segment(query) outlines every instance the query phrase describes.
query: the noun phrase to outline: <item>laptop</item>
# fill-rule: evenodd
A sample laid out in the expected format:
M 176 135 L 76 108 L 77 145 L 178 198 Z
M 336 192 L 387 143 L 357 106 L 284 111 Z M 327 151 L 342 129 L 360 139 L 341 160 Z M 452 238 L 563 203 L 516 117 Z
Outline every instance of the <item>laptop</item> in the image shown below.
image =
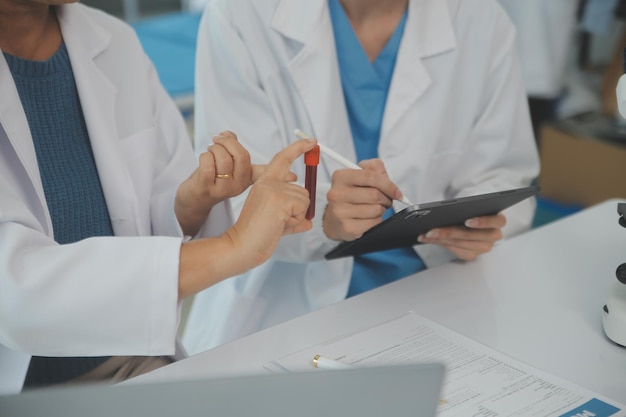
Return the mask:
M 9 396 L 0 396 L 0 416 L 15 417 L 37 416 L 48 417 L 175 417 L 182 416 L 327 417 L 435 417 L 444 376 L 444 366 L 438 363 L 419 364 L 336 370 L 321 370 L 206 379 L 202 380 L 134 385 L 93 385 L 76 387 L 40 389 Z

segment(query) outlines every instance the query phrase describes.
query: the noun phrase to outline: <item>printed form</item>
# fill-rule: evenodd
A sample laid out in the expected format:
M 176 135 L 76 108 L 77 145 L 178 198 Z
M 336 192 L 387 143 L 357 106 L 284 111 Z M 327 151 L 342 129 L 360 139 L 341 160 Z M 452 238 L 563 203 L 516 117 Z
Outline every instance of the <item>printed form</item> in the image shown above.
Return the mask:
M 313 365 L 313 358 L 317 355 L 352 366 L 370 366 L 419 362 L 442 362 L 447 369 L 437 417 L 497 417 L 502 416 L 531 417 L 595 417 L 626 416 L 624 406 L 557 377 L 534 368 L 416 314 L 409 312 L 401 316 L 370 328 L 317 345 L 263 365 L 268 370 L 275 373 L 316 369 Z

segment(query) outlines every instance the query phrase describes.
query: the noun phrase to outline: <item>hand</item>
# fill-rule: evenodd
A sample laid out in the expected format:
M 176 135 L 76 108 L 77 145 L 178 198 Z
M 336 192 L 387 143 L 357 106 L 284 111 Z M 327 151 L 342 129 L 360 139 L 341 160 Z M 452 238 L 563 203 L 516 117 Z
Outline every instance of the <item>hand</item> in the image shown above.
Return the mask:
M 277 154 L 264 169 L 250 191 L 237 221 L 234 226 L 227 230 L 225 237 L 230 240 L 241 256 L 242 264 L 247 268 L 254 267 L 269 259 L 276 247 L 281 236 L 306 231 L 312 227 L 312 223 L 305 216 L 309 203 L 309 196 L 307 190 L 302 187 L 288 182 L 296 179 L 290 168 L 295 159 L 313 148 L 317 144 L 317 140 L 301 140 L 293 143 Z
M 391 206 L 393 199 L 398 199 L 402 197 L 401 191 L 389 178 L 383 163 L 380 159 L 363 160 L 359 165 L 364 169 L 360 170 L 350 169 L 343 169 L 335 171 L 333 175 L 331 188 L 327 195 L 328 203 L 323 218 L 323 228 L 326 235 L 329 239 L 350 241 L 360 237 L 366 231 L 382 221 L 383 213 Z
M 175 213 L 186 235 L 194 235 L 204 222 L 210 211 L 215 205 L 226 199 L 240 194 L 252 184 L 253 172 L 249 154 L 238 141 L 234 133 L 227 131 L 213 137 L 213 143 L 199 156 L 199 166 L 186 181 L 181 184 L 177 192 L 175 204 Z
M 474 260 L 480 255 L 491 251 L 495 243 L 503 237 L 501 229 L 506 225 L 506 218 L 502 213 L 492 216 L 486 216 L 474 218 L 466 221 L 465 226 L 457 226 L 434 229 L 425 234 L 418 237 L 418 241 L 422 243 L 427 243 L 436 244 L 445 248 L 452 252 L 459 258 L 467 261 Z

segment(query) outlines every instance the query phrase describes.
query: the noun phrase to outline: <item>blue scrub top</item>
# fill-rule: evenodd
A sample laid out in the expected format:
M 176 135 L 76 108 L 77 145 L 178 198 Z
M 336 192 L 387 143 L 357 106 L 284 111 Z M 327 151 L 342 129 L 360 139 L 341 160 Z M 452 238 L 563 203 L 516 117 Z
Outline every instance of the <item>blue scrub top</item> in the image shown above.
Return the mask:
M 403 33 L 407 15 L 406 10 L 391 39 L 372 64 L 359 41 L 344 10 L 338 0 L 329 0 L 330 14 L 334 32 L 340 73 L 350 126 L 358 161 L 377 158 L 381 127 L 387 98 L 399 47 Z M 425 265 L 412 248 L 405 248 L 378 252 L 355 257 L 348 297 L 358 294 L 396 280 L 424 269 Z M 391 207 L 384 215 L 386 219 L 394 213 Z

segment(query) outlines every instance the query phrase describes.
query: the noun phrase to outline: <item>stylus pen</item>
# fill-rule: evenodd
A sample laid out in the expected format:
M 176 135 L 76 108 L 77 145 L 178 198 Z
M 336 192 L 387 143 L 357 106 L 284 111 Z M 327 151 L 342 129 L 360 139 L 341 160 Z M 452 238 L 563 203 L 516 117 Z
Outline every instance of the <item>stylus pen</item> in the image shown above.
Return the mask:
M 322 357 L 319 355 L 315 355 L 312 361 L 313 366 L 320 369 L 347 369 L 352 367 L 352 366 L 330 359 Z
M 353 169 L 361 170 L 362 168 L 358 165 L 349 160 L 338 153 L 322 144 L 318 140 L 318 145 L 322 153 L 334 160 L 345 167 Z M 299 129 L 295 129 L 295 135 L 300 139 L 308 139 L 313 138 Z M 397 200 L 409 206 L 413 206 L 414 205 L 403 193 L 402 198 Z

